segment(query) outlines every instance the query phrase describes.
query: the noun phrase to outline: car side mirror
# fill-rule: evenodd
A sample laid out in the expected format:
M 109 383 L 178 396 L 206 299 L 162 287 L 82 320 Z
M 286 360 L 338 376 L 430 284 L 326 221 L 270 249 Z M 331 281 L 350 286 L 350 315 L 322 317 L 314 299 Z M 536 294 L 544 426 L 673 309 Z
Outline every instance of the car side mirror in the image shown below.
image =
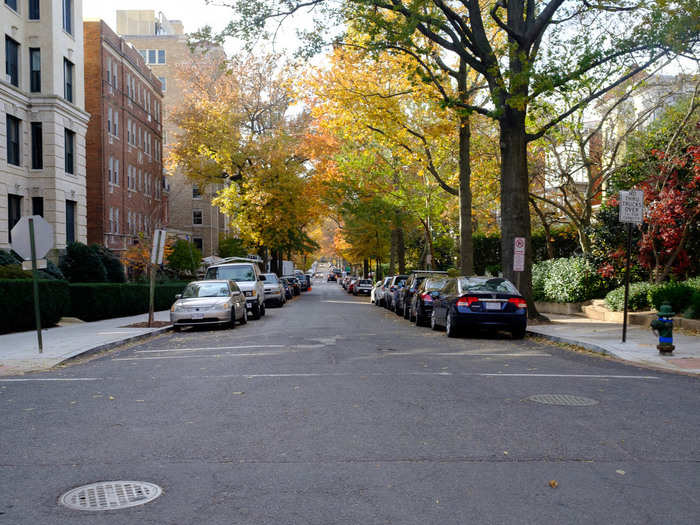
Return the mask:
M 178 300 L 182 298 L 182 294 L 176 294 L 175 297 L 176 300 Z

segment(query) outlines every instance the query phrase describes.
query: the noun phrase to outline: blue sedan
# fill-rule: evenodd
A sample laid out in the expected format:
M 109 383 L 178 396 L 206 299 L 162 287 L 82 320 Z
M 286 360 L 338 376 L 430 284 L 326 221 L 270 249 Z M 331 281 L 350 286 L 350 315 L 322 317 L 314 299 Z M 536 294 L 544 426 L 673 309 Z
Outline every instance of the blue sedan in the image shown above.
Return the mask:
M 444 327 L 449 337 L 456 337 L 465 331 L 470 331 L 482 328 L 503 329 L 510 331 L 514 339 L 524 338 L 527 324 L 527 305 L 525 300 L 513 284 L 506 279 L 490 277 L 459 277 L 449 279 L 434 302 L 430 325 L 435 331 Z

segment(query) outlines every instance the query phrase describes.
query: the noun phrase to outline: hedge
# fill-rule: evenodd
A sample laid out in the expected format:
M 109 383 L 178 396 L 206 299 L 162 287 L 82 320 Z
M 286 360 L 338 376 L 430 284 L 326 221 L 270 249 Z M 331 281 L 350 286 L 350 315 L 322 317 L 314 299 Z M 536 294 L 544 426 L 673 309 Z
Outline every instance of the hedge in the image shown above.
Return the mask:
M 639 311 L 653 308 L 658 310 L 664 302 L 669 302 L 676 313 L 684 313 L 686 317 L 697 318 L 700 314 L 700 277 L 681 282 L 671 282 L 656 284 L 645 282 L 632 283 L 630 287 L 628 305 L 629 311 Z M 606 294 L 605 300 L 607 307 L 614 311 L 622 311 L 624 307 L 624 285 Z
M 71 315 L 85 321 L 93 321 L 117 317 L 123 317 L 141 314 L 147 312 L 149 307 L 149 287 L 148 283 L 138 284 L 96 283 L 71 283 L 69 286 L 71 302 Z M 173 282 L 155 285 L 155 311 L 169 309 L 175 299 L 175 295 L 181 293 L 187 282 Z
M 2 279 L 0 283 L 0 310 L 3 314 L 0 318 L 0 333 L 4 333 L 35 329 L 35 323 L 33 293 L 33 281 L 29 279 Z M 54 326 L 66 312 L 70 311 L 70 295 L 67 281 L 51 280 L 39 280 L 39 298 L 42 328 Z
M 601 296 L 606 290 L 606 284 L 591 263 L 582 257 L 571 257 L 548 260 L 533 265 L 533 293 L 535 300 L 565 303 L 581 302 Z

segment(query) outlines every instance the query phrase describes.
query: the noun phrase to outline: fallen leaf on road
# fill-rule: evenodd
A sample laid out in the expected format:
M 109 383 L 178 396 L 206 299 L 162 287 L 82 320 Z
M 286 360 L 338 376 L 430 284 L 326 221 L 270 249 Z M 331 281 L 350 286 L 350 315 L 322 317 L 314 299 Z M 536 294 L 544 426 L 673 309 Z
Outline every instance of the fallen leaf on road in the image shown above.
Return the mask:
M 113 400 L 116 398 L 113 396 L 109 396 L 109 400 Z
M 240 391 L 238 392 L 233 392 L 233 395 L 242 395 L 245 393 Z
M 626 472 L 623 470 L 616 470 L 616 473 L 620 475 L 625 475 Z
M 507 455 L 510 453 L 507 451 L 503 451 L 504 456 L 505 455 Z
M 555 480 L 550 480 L 549 482 L 549 486 L 552 488 L 557 488 L 558 486 L 558 482 Z

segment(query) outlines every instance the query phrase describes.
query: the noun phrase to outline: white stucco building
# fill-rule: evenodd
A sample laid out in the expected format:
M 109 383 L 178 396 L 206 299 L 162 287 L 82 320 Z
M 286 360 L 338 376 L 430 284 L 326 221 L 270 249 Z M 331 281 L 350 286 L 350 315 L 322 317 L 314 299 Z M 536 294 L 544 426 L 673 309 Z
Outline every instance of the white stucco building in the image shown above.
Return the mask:
M 0 48 L 5 59 L 5 69 L 0 76 L 0 249 L 9 249 L 10 231 L 21 215 L 41 214 L 55 229 L 55 249 L 61 250 L 71 241 L 86 242 L 86 189 L 85 138 L 89 116 L 85 111 L 82 0 L 0 0 Z

